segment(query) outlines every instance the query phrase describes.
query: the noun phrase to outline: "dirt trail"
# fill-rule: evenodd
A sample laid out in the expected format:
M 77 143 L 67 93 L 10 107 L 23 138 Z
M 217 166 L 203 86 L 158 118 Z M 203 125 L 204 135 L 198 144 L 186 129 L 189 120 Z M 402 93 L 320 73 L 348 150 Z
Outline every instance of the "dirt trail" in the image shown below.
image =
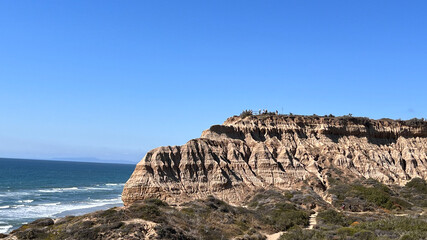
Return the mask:
M 317 224 L 317 220 L 316 218 L 318 214 L 317 210 L 314 214 L 310 215 L 309 221 L 309 225 L 307 229 L 313 229 L 316 224 Z
M 317 210 L 314 214 L 310 215 L 309 220 L 309 226 L 305 229 L 313 229 L 317 222 L 316 218 L 318 214 Z M 286 232 L 287 231 L 282 231 L 280 232 L 279 232 L 269 235 L 266 234 L 267 240 L 278 240 L 282 234 Z
M 282 234 L 286 232 L 284 231 L 276 233 L 270 235 L 266 235 L 267 239 L 268 240 L 275 240 L 279 239 Z

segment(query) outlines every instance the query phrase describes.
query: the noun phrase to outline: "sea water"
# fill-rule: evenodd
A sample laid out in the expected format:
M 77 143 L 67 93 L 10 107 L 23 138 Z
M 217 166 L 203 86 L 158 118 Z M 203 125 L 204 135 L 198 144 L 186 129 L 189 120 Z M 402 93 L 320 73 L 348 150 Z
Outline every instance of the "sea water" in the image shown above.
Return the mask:
M 124 184 L 131 174 L 135 166 L 127 164 L 114 164 L 52 161 L 9 159 L 0 158 L 0 233 L 7 233 L 23 224 L 28 223 L 36 219 L 46 217 L 54 218 L 69 215 L 78 215 L 93 211 L 122 205 L 121 194 Z

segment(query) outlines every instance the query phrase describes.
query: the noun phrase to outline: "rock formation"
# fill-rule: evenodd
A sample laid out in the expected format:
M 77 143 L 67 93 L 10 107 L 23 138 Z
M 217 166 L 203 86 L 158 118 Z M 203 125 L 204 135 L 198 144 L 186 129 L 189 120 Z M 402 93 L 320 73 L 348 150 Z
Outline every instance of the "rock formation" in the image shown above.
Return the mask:
M 339 117 L 297 116 L 267 115 L 241 117 L 235 116 L 228 119 L 221 125 L 215 125 L 204 131 L 201 137 L 191 140 L 182 146 L 159 147 L 148 152 L 136 167 L 132 175 L 125 185 L 122 198 L 125 205 L 141 199 L 158 198 L 174 204 L 181 203 L 196 198 L 202 198 L 211 195 L 231 203 L 240 203 L 253 192 L 261 188 L 294 189 L 308 184 L 320 192 L 328 188 L 328 176 L 337 171 L 355 178 L 373 178 L 386 184 L 395 184 L 402 185 L 412 178 L 417 177 L 427 179 L 427 122 L 423 120 L 418 121 L 374 120 L 366 118 Z

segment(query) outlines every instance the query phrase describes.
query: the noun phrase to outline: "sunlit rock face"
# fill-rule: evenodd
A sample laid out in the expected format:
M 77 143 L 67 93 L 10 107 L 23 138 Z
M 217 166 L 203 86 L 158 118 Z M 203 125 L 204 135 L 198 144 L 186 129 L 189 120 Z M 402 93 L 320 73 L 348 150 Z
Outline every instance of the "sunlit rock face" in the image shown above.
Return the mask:
M 427 179 L 427 121 L 414 121 L 372 120 L 367 118 L 263 115 L 243 118 L 235 116 L 228 119 L 221 125 L 215 125 L 204 131 L 201 137 L 191 140 L 182 146 L 159 147 L 148 152 L 138 164 L 124 188 L 122 198 L 125 206 L 137 200 L 149 198 L 158 198 L 173 204 L 178 204 L 193 199 L 202 198 L 212 195 L 231 203 L 239 204 L 259 188 L 296 189 L 309 185 L 317 191 L 324 191 L 328 186 L 328 176 L 333 169 L 355 178 L 374 178 L 386 184 L 404 184 L 410 179 L 416 177 Z

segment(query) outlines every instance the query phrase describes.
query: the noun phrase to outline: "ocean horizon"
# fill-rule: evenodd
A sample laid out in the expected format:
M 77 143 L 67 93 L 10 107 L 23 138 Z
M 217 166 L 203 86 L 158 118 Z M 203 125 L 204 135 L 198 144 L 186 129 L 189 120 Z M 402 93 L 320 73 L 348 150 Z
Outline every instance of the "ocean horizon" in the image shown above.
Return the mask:
M 45 160 L 0 158 L 0 233 L 7 233 L 19 227 L 36 219 L 45 217 L 56 218 L 71 215 L 79 215 L 97 210 L 107 209 L 116 206 L 123 206 L 121 195 L 124 185 L 134 169 L 136 164 L 103 163 Z

